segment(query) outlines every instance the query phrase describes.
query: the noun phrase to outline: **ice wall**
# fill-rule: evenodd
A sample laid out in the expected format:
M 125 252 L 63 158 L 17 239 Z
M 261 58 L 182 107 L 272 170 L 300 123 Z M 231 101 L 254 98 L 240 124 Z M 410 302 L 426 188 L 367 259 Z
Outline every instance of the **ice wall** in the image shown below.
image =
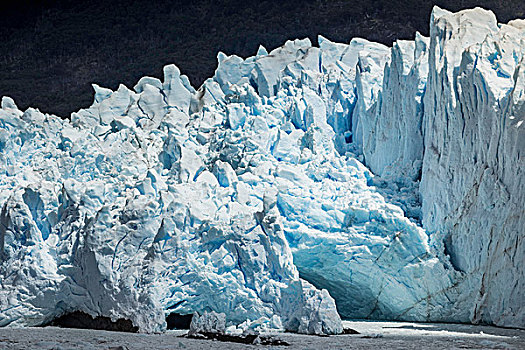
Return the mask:
M 353 116 L 375 132 L 365 140 L 361 149 L 365 163 L 374 172 L 398 187 L 419 189 L 421 209 L 406 204 L 407 213 L 420 218 L 436 249 L 444 254 L 443 261 L 448 259 L 454 268 L 464 274 L 461 289 L 471 322 L 485 322 L 509 326 L 524 326 L 525 318 L 523 262 L 525 258 L 524 236 L 525 220 L 523 205 L 525 197 L 522 176 L 525 166 L 523 155 L 525 149 L 523 80 L 525 41 L 525 21 L 519 20 L 499 25 L 493 13 L 479 8 L 452 13 L 435 7 L 431 17 L 429 40 L 416 35 L 415 43 L 399 41 L 392 47 L 392 60 L 385 65 L 385 74 L 379 99 L 381 109 L 361 112 Z
M 397 41 L 392 48 L 357 38 L 344 45 L 319 36 L 319 47 L 313 47 L 308 39 L 291 41 L 269 53 L 262 46 L 255 56 L 245 59 L 220 53 L 216 73 L 196 91 L 173 64 L 164 68 L 164 81 L 143 77 L 132 90 L 122 85 L 116 92 L 96 86 L 94 104 L 64 120 L 34 110 L 20 111 L 11 99 L 3 97 L 0 112 L 0 325 L 39 325 L 70 311 L 130 320 L 144 332 L 163 331 L 168 313 L 225 312 L 228 326 L 285 329 L 304 333 L 331 334 L 342 332 L 339 313 L 342 317 L 490 323 L 524 327 L 523 268 L 524 192 L 521 179 L 523 167 L 524 71 L 525 24 L 519 20 L 499 26 L 492 13 L 478 8 L 453 14 L 435 7 L 432 15 L 430 39 L 416 34 L 415 41 Z
M 472 301 L 470 318 L 474 322 L 485 322 L 508 326 L 525 326 L 525 278 L 523 266 L 525 259 L 525 183 L 523 179 L 525 168 L 525 128 L 522 124 L 524 120 L 525 20 L 499 25 L 491 12 L 477 9 L 456 14 L 435 10 L 432 17 L 428 86 L 424 102 L 423 128 L 425 149 L 420 190 L 422 197 L 423 224 L 438 245 L 443 244 L 453 266 L 466 274 L 464 293 L 469 293 Z

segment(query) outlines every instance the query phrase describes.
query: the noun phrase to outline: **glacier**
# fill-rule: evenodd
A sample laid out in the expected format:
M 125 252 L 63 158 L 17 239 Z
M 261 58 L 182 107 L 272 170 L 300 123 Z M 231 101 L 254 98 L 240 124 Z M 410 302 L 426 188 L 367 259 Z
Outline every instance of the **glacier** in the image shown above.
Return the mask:
M 499 24 L 492 12 L 479 8 L 452 13 L 435 7 L 430 18 L 430 38 L 416 33 L 414 41 L 397 40 L 391 48 L 359 38 L 352 39 L 349 44 L 336 43 L 320 36 L 318 48 L 307 39 L 290 41 L 270 52 L 261 46 L 255 56 L 244 59 L 219 53 L 217 72 L 196 90 L 174 64 L 164 67 L 164 80 L 144 76 L 131 90 L 122 85 L 115 91 L 94 85 L 94 103 L 64 119 L 32 109 L 20 111 L 12 99 L 3 96 L 0 114 L 0 326 L 32 326 L 46 324 L 68 312 L 81 311 L 90 315 L 130 320 L 142 332 L 164 332 L 169 314 L 225 313 L 227 329 L 280 329 L 309 334 L 341 334 L 341 318 L 488 323 L 502 326 L 525 327 L 524 269 L 525 187 L 523 182 L 525 139 L 525 19 Z

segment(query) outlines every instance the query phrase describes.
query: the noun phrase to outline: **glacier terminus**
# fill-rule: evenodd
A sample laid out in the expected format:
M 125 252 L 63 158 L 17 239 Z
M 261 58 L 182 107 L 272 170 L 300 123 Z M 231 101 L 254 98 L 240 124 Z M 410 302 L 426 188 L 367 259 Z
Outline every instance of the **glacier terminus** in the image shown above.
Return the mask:
M 168 315 L 225 314 L 224 327 L 230 331 L 279 329 L 308 334 L 340 334 L 343 330 L 341 319 L 365 319 L 481 323 L 525 329 L 525 19 L 500 24 L 492 12 L 479 8 L 454 13 L 435 7 L 431 15 L 429 38 L 416 33 L 414 41 L 398 40 L 390 47 L 355 37 L 347 44 L 332 42 L 320 35 L 318 48 L 307 39 L 290 41 L 270 52 L 261 46 L 255 56 L 244 59 L 219 53 L 217 72 L 196 90 L 174 64 L 164 67 L 164 79 L 142 77 L 132 89 L 122 85 L 115 91 L 94 85 L 94 103 L 64 119 L 32 109 L 20 111 L 11 97 L 3 97 L 0 112 L 0 326 L 42 326 L 65 314 L 80 311 L 89 315 L 129 320 L 141 332 L 164 332 Z

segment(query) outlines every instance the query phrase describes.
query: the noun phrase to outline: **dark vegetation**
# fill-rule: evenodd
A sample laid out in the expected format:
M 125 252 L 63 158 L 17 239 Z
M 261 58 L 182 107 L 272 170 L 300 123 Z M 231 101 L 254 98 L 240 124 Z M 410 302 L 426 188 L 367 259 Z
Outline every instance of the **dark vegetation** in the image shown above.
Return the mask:
M 215 72 L 217 51 L 245 56 L 254 55 L 259 43 L 272 50 L 288 39 L 309 37 L 315 45 L 319 33 L 334 41 L 345 42 L 357 36 L 390 45 L 395 39 L 412 39 L 416 30 L 428 36 L 428 21 L 433 4 L 452 10 L 480 6 L 493 10 L 501 23 L 525 15 L 525 0 L 408 0 L 404 1 L 386 0 L 365 1 L 349 0 L 278 0 L 206 0 L 202 1 L 160 0 L 142 1 L 120 0 L 107 1 L 51 0 L 17 0 L 1 5 L 0 38 L 0 96 L 8 95 L 14 98 L 20 108 L 37 107 L 43 111 L 67 117 L 70 113 L 92 103 L 92 82 L 115 90 L 121 82 L 131 88 L 144 75 L 162 77 L 162 66 L 174 62 L 196 87 Z
M 68 328 L 104 330 L 110 331 L 131 332 L 135 333 L 138 332 L 138 327 L 133 326 L 133 324 L 130 320 L 120 319 L 113 321 L 108 317 L 98 316 L 94 318 L 90 315 L 80 311 L 76 311 L 62 315 L 48 324 L 43 326 L 54 326 Z

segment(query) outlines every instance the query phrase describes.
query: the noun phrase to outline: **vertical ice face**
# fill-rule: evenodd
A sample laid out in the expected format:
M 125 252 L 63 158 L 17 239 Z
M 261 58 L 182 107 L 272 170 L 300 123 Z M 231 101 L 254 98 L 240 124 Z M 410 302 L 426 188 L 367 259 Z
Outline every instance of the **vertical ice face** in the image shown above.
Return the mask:
M 381 94 L 384 76 L 383 74 L 385 66 L 391 58 L 389 49 L 385 46 L 373 43 L 375 44 L 364 46 L 364 50 L 360 51 L 357 56 L 356 77 L 355 79 L 356 83 L 357 103 L 352 118 L 352 124 L 353 142 L 356 147 L 361 150 L 366 159 L 367 153 L 373 146 L 374 137 L 377 112 L 382 103 L 382 99 Z
M 421 174 L 423 151 L 423 139 L 421 125 L 424 110 L 422 100 L 425 92 L 428 69 L 428 39 L 416 33 L 415 41 L 395 41 L 387 57 L 374 66 L 375 73 L 371 74 L 369 69 L 361 69 L 357 77 L 357 105 L 352 116 L 355 141 L 354 145 L 357 152 L 362 154 L 364 162 L 379 177 L 372 183 L 379 187 L 390 201 L 400 206 L 408 217 L 421 220 L 420 202 L 417 193 L 417 187 Z
M 342 332 L 341 317 L 492 323 L 523 327 L 523 251 L 524 204 L 523 176 L 525 75 L 524 56 L 525 23 L 518 20 L 499 26 L 493 14 L 480 8 L 453 14 L 437 8 L 432 13 L 430 39 L 416 34 L 415 41 L 397 41 L 392 48 L 355 38 L 347 46 L 319 36 L 319 47 L 313 47 L 307 39 L 291 41 L 269 53 L 262 46 L 255 56 L 245 59 L 219 53 L 217 72 L 196 91 L 173 64 L 164 68 L 164 81 L 144 76 L 132 90 L 121 85 L 116 92 L 96 86 L 94 104 L 64 120 L 29 109 L 22 113 L 11 99 L 3 97 L 0 114 L 0 325 L 37 325 L 74 310 L 115 319 L 127 318 L 144 333 L 164 330 L 166 314 L 225 313 L 227 326 L 286 329 L 303 333 L 334 334 Z
M 525 321 L 523 260 L 525 262 L 525 245 L 523 234 L 525 226 L 523 172 L 525 168 L 523 153 L 525 149 L 524 114 L 523 76 L 525 44 L 525 33 L 522 20 L 498 25 L 492 12 L 476 9 L 454 14 L 435 10 L 432 17 L 429 60 L 430 68 L 424 104 L 423 130 L 425 149 L 421 185 L 423 226 L 434 235 L 433 240 L 445 250 L 455 268 L 465 273 L 464 292 L 470 295 L 471 321 L 511 326 L 523 326 Z
M 417 33 L 414 41 L 398 41 L 393 44 L 391 61 L 386 65 L 380 106 L 372 120 L 375 135 L 365 141 L 366 145 L 363 149 L 367 165 L 375 173 L 390 180 L 403 179 L 414 181 L 419 179 L 423 152 L 423 140 L 421 130 L 423 111 L 422 99 L 425 91 L 428 68 L 428 48 L 429 40 Z
M 369 114 L 357 109 L 353 117 L 371 125 L 372 132 L 359 148 L 368 167 L 382 178 L 374 181 L 392 201 L 399 202 L 408 215 L 421 220 L 442 260 L 464 275 L 460 283 L 463 296 L 457 302 L 469 311 L 470 321 L 520 326 L 524 324 L 522 260 L 524 252 L 523 231 L 525 217 L 522 205 L 525 195 L 521 178 L 525 166 L 522 154 L 525 149 L 523 141 L 523 64 L 525 32 L 522 19 L 499 25 L 493 13 L 479 8 L 453 13 L 435 7 L 431 17 L 430 40 L 416 35 L 416 42 L 396 42 L 392 49 L 391 61 L 386 64 L 382 86 L 377 102 L 381 106 Z M 420 193 L 421 207 L 416 192 Z M 358 102 L 361 95 L 358 89 Z

